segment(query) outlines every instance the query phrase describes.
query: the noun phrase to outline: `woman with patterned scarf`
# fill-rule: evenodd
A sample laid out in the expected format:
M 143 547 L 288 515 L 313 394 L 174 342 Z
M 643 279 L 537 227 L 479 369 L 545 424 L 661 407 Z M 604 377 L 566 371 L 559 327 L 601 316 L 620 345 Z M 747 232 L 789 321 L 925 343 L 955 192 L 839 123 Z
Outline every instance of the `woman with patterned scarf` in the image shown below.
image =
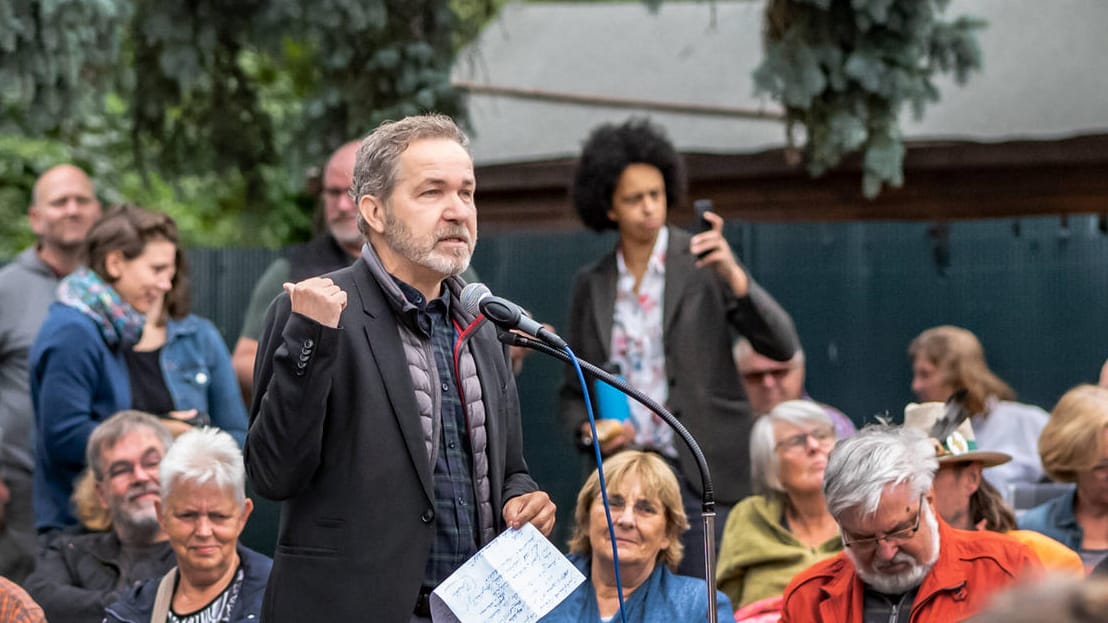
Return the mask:
M 89 230 L 85 245 L 84 266 L 60 281 L 57 302 L 53 303 L 30 351 L 31 387 L 35 418 L 35 466 L 33 488 L 34 521 L 40 534 L 78 523 L 68 504 L 74 480 L 85 465 L 85 446 L 92 429 L 115 412 L 132 407 L 132 392 L 125 355 L 141 338 L 146 315 L 171 289 L 180 254 L 176 224 L 169 216 L 128 205 L 113 207 Z

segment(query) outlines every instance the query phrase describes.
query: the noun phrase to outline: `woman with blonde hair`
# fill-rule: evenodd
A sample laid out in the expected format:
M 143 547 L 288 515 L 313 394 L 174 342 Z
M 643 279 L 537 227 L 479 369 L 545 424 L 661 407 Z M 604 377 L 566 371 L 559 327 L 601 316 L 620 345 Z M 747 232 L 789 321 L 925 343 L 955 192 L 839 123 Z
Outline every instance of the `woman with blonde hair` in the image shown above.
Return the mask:
M 1077 483 L 1074 490 L 1027 511 L 1018 519 L 1019 527 L 1042 533 L 1064 544 L 1080 554 L 1086 570 L 1090 570 L 1108 556 L 1108 389 L 1084 383 L 1068 391 L 1055 406 L 1039 440 L 1039 450 L 1045 470 L 1054 480 Z
M 671 623 L 705 621 L 708 614 L 706 589 L 704 580 L 673 574 L 683 556 L 682 534 L 688 527 L 676 476 L 663 458 L 654 453 L 627 450 L 614 455 L 603 463 L 610 510 L 614 527 L 626 621 L 636 623 Z M 572 594 L 543 619 L 543 623 L 596 623 L 619 620 L 619 603 L 611 540 L 602 499 L 598 472 L 594 470 L 579 493 L 575 513 L 575 528 L 569 543 L 570 560 L 587 579 Z M 717 593 L 719 621 L 732 620 L 730 603 L 725 595 Z
M 921 402 L 945 402 L 957 393 L 964 408 L 971 414 L 978 449 L 1005 453 L 1013 457 L 1011 462 L 985 470 L 984 476 L 1003 493 L 1007 493 L 1012 483 L 1033 483 L 1042 480 L 1043 470 L 1036 448 L 1039 436 L 1047 422 L 1047 413 L 1037 406 L 1016 402 L 1016 392 L 988 368 L 982 344 L 972 332 L 956 326 L 944 325 L 925 330 L 912 341 L 908 349 L 913 371 L 912 390 Z

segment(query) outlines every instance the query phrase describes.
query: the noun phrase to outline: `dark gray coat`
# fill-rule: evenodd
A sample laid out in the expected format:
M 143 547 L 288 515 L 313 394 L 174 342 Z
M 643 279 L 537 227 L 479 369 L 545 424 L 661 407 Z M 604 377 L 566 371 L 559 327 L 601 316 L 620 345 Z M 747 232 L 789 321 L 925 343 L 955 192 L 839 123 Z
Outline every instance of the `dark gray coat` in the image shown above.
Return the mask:
M 691 235 L 681 229 L 670 227 L 666 260 L 663 311 L 663 336 L 669 392 L 668 407 L 700 444 L 711 472 L 717 501 L 731 505 L 751 493 L 749 447 L 749 435 L 753 420 L 751 409 L 731 352 L 733 329 L 748 338 L 756 351 L 781 362 L 794 356 L 799 343 L 790 315 L 751 278 L 748 296 L 737 298 L 712 268 L 698 269 L 689 247 Z M 575 277 L 567 341 L 577 356 L 596 364 L 608 362 L 618 273 L 615 250 L 580 270 Z M 587 417 L 577 378 L 569 369 L 561 393 L 561 415 L 574 432 Z M 675 438 L 683 473 L 699 490 L 700 480 L 696 461 L 681 441 Z
M 271 567 L 270 559 L 238 543 L 236 546 L 243 572 L 243 581 L 238 598 L 229 614 L 230 623 L 257 623 L 261 621 L 259 613 L 266 584 Z M 105 608 L 103 623 L 148 623 L 152 617 L 158 591 L 164 574 L 130 589 L 119 600 Z
M 258 494 L 284 502 L 274 562 L 261 617 L 269 623 L 317 620 L 407 622 L 416 602 L 434 533 L 433 478 L 413 389 L 392 308 L 363 260 L 327 276 L 347 293 L 348 303 L 335 330 L 291 313 L 288 295 L 283 293 L 269 309 L 255 369 L 256 395 L 245 450 L 246 470 Z M 504 528 L 500 510 L 507 499 L 537 489 L 523 460 L 518 397 L 505 352 L 488 323 L 470 340 L 485 403 L 491 500 L 499 531 Z
M 175 557 L 168 540 L 159 544 L 153 550 L 154 559 L 148 568 L 154 575 L 147 577 L 133 577 L 131 570 L 121 568 L 122 545 L 114 532 L 76 534 L 63 534 L 56 536 L 47 548 L 40 552 L 35 570 L 26 581 L 24 588 L 43 609 L 48 621 L 52 623 L 99 623 L 103 618 L 105 607 L 120 597 L 124 591 L 153 577 L 159 577 L 176 565 Z

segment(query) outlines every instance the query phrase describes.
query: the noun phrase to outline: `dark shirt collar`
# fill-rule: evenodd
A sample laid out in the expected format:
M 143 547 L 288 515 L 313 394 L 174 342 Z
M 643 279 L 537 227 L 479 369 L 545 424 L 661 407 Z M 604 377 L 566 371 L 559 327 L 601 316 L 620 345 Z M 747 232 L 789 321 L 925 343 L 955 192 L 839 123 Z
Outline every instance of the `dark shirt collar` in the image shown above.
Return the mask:
M 411 306 L 402 312 L 401 316 L 408 327 L 420 333 L 423 337 L 430 338 L 432 329 L 432 317 L 450 318 L 450 298 L 449 288 L 441 285 L 441 292 L 437 298 L 425 300 L 421 292 L 409 284 L 392 275 L 389 275 L 400 290 L 403 296 Z
M 440 293 L 438 297 L 429 301 L 425 300 L 421 292 L 409 284 L 394 276 L 390 275 L 392 279 L 400 289 L 407 301 L 422 311 L 427 311 L 430 305 L 432 311 L 436 311 L 433 304 L 437 301 L 441 301 L 445 310 L 449 311 L 449 306 L 450 300 L 449 293 L 449 289 L 444 286 L 440 286 Z
M 898 595 L 892 595 L 881 592 L 865 584 L 864 594 L 863 623 L 907 623 L 910 619 L 912 609 L 919 587 L 914 587 L 905 592 Z

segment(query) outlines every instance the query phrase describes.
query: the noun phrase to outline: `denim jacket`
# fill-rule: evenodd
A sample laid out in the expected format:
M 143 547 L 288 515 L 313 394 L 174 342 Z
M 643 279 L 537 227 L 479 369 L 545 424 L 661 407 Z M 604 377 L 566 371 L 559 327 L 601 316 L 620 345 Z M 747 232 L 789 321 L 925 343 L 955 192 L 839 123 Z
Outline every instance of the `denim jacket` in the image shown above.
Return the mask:
M 1077 522 L 1074 511 L 1075 505 L 1076 488 L 1067 493 L 1028 510 L 1018 519 L 1019 528 L 1039 532 L 1060 542 L 1075 551 L 1079 551 L 1083 540 L 1083 530 Z
M 248 422 L 238 383 L 233 371 L 229 352 L 219 333 L 210 321 L 194 315 L 190 315 L 180 320 L 170 319 L 167 324 L 167 337 L 160 356 L 160 363 L 166 385 L 178 410 L 196 409 L 209 415 L 212 425 L 227 431 L 242 446 L 245 438 Z
M 635 591 L 624 598 L 624 612 L 627 621 L 637 623 L 690 623 L 708 620 L 708 604 L 706 584 L 702 579 L 673 574 L 660 560 L 651 574 Z M 571 594 L 542 619 L 539 623 L 601 623 L 595 595 L 595 588 L 591 580 L 591 558 L 578 554 L 571 554 L 568 559 L 587 578 Z M 733 610 L 729 597 L 717 590 L 717 620 L 722 621 L 734 621 Z M 611 622 L 619 623 L 621 618 L 618 612 Z

